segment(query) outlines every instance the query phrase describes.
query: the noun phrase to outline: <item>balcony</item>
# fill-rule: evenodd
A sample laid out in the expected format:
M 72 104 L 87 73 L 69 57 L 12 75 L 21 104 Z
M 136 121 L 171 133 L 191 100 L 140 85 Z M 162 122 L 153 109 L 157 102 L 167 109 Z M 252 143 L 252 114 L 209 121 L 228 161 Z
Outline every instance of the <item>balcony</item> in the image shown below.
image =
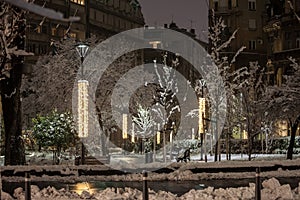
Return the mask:
M 241 12 L 238 8 L 233 8 L 229 9 L 228 7 L 218 7 L 217 11 L 216 9 L 215 12 L 217 15 L 230 15 L 234 13 L 237 14 Z
M 275 53 L 274 54 L 274 58 L 277 58 L 275 59 L 279 61 L 282 60 L 287 60 L 288 57 L 299 58 L 300 52 L 300 48 L 296 48 L 298 49 L 291 49 L 285 50 Z

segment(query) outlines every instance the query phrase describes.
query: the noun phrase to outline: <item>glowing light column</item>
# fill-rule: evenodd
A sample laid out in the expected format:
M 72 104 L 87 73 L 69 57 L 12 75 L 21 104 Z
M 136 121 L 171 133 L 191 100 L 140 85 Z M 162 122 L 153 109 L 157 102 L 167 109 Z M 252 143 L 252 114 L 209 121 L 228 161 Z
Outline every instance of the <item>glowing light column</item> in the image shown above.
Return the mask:
M 203 160 L 203 143 L 204 127 L 205 110 L 205 98 L 199 98 L 199 113 L 198 111 L 199 117 L 198 128 L 199 128 L 198 130 L 199 136 L 201 143 L 201 151 L 200 160 Z
M 125 154 L 127 146 L 127 141 L 126 143 L 128 136 L 128 116 L 127 114 L 123 114 L 122 117 L 123 118 L 122 121 L 122 132 L 123 144 L 123 148 L 124 154 Z
M 88 81 L 86 80 L 79 80 L 78 83 L 78 135 L 80 138 L 84 138 L 88 137 Z
M 84 79 L 83 66 L 83 62 L 89 48 L 89 46 L 85 44 L 79 44 L 76 46 L 76 50 L 81 59 L 81 78 L 78 82 L 78 120 L 78 136 L 82 139 L 81 152 L 81 164 L 84 164 L 85 160 L 85 152 L 84 141 L 83 143 L 84 138 L 88 137 L 88 111 L 89 113 L 88 104 L 88 81 Z
M 198 123 L 199 129 L 198 128 L 199 137 L 201 137 L 201 134 L 204 134 L 204 126 L 205 110 L 205 98 L 199 98 L 199 110 L 198 108 L 199 119 Z

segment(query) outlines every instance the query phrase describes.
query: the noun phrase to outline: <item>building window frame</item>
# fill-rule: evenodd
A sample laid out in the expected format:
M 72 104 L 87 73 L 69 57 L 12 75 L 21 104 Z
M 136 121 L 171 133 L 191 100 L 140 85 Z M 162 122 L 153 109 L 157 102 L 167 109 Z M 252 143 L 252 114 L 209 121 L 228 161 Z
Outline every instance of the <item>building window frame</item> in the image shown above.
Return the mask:
M 219 1 L 218 0 L 214 0 L 213 3 L 213 9 L 216 11 L 218 11 L 219 5 Z
M 248 0 L 248 10 L 251 11 L 256 11 L 256 0 Z
M 57 35 L 57 31 L 56 27 L 52 27 L 51 30 L 51 34 L 52 36 L 56 36 Z
M 232 5 L 232 0 L 228 0 L 228 9 L 231 10 L 233 6 Z
M 248 49 L 251 50 L 256 50 L 257 47 L 256 40 L 249 40 L 248 45 Z
M 287 40 L 286 42 L 287 46 L 286 44 L 287 49 L 286 47 L 287 51 L 288 49 L 292 49 L 292 41 L 291 40 Z
M 251 30 L 256 30 L 257 28 L 257 24 L 256 19 L 249 19 L 248 22 L 248 29 Z
M 300 48 L 300 37 L 298 38 L 296 38 L 296 48 Z
M 285 40 L 287 40 L 291 39 L 291 32 L 285 32 Z

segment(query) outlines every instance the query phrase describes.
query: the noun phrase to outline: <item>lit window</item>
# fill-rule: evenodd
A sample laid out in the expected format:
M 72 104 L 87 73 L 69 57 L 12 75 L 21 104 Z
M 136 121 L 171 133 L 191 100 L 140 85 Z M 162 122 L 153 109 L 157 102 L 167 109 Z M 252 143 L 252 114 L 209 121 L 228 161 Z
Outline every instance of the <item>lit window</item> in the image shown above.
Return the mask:
M 249 43 L 249 50 L 256 50 L 256 41 L 254 40 L 250 40 Z
M 76 38 L 77 34 L 76 36 L 76 33 L 70 33 L 70 37 L 72 38 Z
M 51 34 L 52 36 L 56 36 L 57 34 L 57 29 L 56 28 L 52 28 L 51 30 Z
M 256 0 L 248 0 L 248 9 L 251 10 L 256 10 Z
M 41 26 L 38 25 L 35 30 L 36 30 L 37 33 L 41 33 Z
M 78 4 L 83 5 L 85 4 L 85 0 L 71 0 L 71 2 Z

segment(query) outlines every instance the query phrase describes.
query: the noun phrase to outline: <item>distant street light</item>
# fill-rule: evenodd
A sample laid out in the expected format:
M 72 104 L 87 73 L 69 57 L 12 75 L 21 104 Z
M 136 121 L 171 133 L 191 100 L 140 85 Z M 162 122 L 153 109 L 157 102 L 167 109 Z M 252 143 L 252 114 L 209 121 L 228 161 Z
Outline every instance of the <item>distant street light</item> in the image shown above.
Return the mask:
M 88 45 L 81 43 L 76 46 L 76 50 L 78 53 L 81 59 L 81 66 L 80 64 L 81 70 L 81 78 L 78 82 L 78 133 L 79 137 L 83 140 L 84 138 L 88 137 L 88 84 L 89 84 L 87 80 L 83 80 L 84 75 L 83 70 L 83 62 L 86 55 L 88 51 L 89 47 Z M 81 164 L 85 164 L 85 150 L 84 143 L 82 140 L 81 151 Z

